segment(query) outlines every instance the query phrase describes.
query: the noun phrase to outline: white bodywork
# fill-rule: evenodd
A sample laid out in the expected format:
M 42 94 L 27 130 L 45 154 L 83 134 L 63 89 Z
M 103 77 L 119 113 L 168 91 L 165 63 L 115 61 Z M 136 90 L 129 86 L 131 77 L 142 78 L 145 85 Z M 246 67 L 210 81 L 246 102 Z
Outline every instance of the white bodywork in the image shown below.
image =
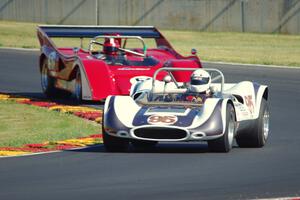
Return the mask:
M 260 106 L 260 104 L 267 86 L 261 84 L 256 95 L 255 93 L 253 83 L 249 81 L 244 81 L 237 83 L 228 83 L 224 84 L 223 96 L 229 95 L 231 100 L 232 100 L 235 108 L 236 113 L 237 121 L 249 120 L 258 118 Z M 131 96 L 134 97 L 135 94 L 140 93 L 147 92 L 151 92 L 152 84 L 152 77 L 144 77 L 144 80 L 134 83 L 131 88 Z M 187 91 L 187 89 L 178 89 L 173 82 L 166 84 L 162 81 L 155 80 L 156 87 L 153 93 L 183 93 Z M 221 84 L 219 83 L 212 83 L 211 86 L 215 91 L 216 97 L 220 96 Z M 211 103 L 212 99 L 208 99 L 204 106 L 212 108 L 206 110 L 210 110 L 215 107 L 215 103 Z M 245 103 L 240 102 L 235 96 L 240 96 Z M 179 83 L 180 86 L 185 83 Z M 133 94 L 132 92 L 132 91 L 136 90 Z
M 146 95 L 175 93 L 180 94 L 187 92 L 186 83 L 174 82 L 164 83 L 166 82 L 154 80 L 150 77 L 136 77 L 131 80 L 132 86 L 130 96 L 111 96 L 106 99 L 104 110 L 104 120 L 111 120 L 112 117 L 116 117 L 119 124 L 123 124 L 121 129 L 114 132 L 106 131 L 111 135 L 124 138 L 130 138 L 146 140 L 161 141 L 178 141 L 207 140 L 216 139 L 224 134 L 226 127 L 226 120 L 227 104 L 232 104 L 235 110 L 236 120 L 236 128 L 240 127 L 238 123 L 252 121 L 259 117 L 259 111 L 262 99 L 267 91 L 267 86 L 245 81 L 238 83 L 232 83 L 224 84 L 224 81 L 220 83 L 212 83 L 211 88 L 213 91 L 213 96 L 209 98 L 202 104 L 198 106 L 184 106 L 181 108 L 171 108 L 169 109 L 161 107 L 168 107 L 168 103 L 163 103 L 162 106 L 144 104 L 138 101 L 139 97 Z M 135 130 L 145 128 L 162 128 L 186 131 L 186 136 L 178 139 L 174 138 L 163 139 L 141 138 L 135 134 Z M 222 130 L 215 135 L 209 134 L 203 129 Z M 183 125 L 180 125 L 179 120 L 183 120 Z M 197 110 L 194 115 L 191 114 L 193 110 Z M 211 120 L 209 125 L 204 124 Z M 200 128 L 202 126 L 206 126 L 209 128 Z M 216 117 L 215 121 L 210 119 Z M 144 109 L 143 114 L 139 113 Z M 113 116 L 111 113 L 113 108 Z M 190 123 L 185 122 L 190 120 Z M 106 126 L 112 126 L 108 124 Z M 154 82 L 155 88 L 153 86 Z M 223 126 L 218 128 L 218 126 Z

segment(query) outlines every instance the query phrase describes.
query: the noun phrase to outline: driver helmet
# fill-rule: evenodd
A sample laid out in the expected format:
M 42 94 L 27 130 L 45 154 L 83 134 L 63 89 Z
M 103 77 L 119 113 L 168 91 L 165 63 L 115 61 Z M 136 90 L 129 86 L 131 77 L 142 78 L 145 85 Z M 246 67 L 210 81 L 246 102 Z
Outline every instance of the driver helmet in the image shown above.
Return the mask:
M 190 91 L 192 92 L 203 93 L 207 92 L 210 86 L 211 81 L 211 77 L 209 73 L 206 71 L 202 69 L 197 69 L 192 73 L 190 81 Z
M 109 55 L 117 55 L 118 48 L 120 48 L 120 44 L 119 39 L 111 38 L 108 37 L 107 39 L 106 37 L 103 45 L 103 53 Z

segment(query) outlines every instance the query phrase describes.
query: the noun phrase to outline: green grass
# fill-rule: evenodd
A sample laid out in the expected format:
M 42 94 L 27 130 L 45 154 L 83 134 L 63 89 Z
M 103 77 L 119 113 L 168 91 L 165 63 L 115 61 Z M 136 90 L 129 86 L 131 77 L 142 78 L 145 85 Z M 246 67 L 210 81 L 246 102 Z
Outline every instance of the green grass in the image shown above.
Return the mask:
M 72 115 L 57 112 L 33 106 L 19 104 L 11 101 L 0 101 L 0 139 L 0 147 L 20 147 L 25 144 L 35 143 L 39 143 L 47 141 L 55 141 L 86 136 L 93 134 L 101 133 L 100 128 L 97 124 L 84 120 Z
M 36 35 L 36 28 L 37 24 L 29 23 L 10 22 L 6 21 L 0 21 L 0 44 L 2 44 L 2 46 L 9 47 L 16 47 L 39 48 L 39 44 Z
M 244 63 L 267 64 L 281 65 L 296 66 L 300 66 L 300 35 L 289 35 L 269 34 L 247 33 L 217 33 L 176 31 L 176 35 L 173 31 L 163 31 L 167 38 L 171 41 L 175 48 L 179 47 L 181 52 L 187 54 L 193 46 L 198 50 L 198 54 L 203 60 L 216 61 L 239 62 Z
M 300 35 L 261 34 L 255 33 L 242 33 L 220 32 L 208 33 L 210 32 L 184 31 L 162 30 L 162 32 L 178 52 L 184 55 L 189 55 L 191 48 L 195 48 L 198 50 L 198 54 L 203 60 L 214 61 L 239 62 L 243 63 L 268 64 L 294 66 L 300 66 Z M 0 21 L 0 45 L 8 47 L 40 48 L 36 35 L 36 28 L 37 24 L 29 23 L 23 23 Z M 60 39 L 54 40 L 61 45 L 58 46 L 79 46 L 79 41 Z M 85 44 L 89 41 L 85 40 Z

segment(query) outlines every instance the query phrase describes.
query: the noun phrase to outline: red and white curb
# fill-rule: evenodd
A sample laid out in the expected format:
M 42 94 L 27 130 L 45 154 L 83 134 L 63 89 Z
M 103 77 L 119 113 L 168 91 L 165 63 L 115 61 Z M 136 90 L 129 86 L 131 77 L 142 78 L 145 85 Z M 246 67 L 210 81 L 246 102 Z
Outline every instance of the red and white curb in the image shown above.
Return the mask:
M 21 147 L 0 147 L 0 157 L 21 156 L 31 154 L 37 155 L 38 154 L 53 152 L 58 152 L 62 150 L 67 150 L 90 147 L 94 145 L 98 145 L 102 143 L 102 134 L 98 133 L 100 134 L 95 134 L 85 137 L 70 139 L 63 140 L 59 141 L 45 141 L 41 143 L 35 144 L 26 144 Z M 57 111 L 71 114 L 75 115 L 81 118 L 99 123 L 101 123 L 102 119 L 102 111 L 94 108 L 79 106 L 73 106 L 61 105 L 53 102 L 45 101 L 41 101 L 34 99 L 26 98 L 18 96 L 0 93 L 0 101 L 13 101 L 17 103 L 22 104 L 40 107 L 53 111 Z

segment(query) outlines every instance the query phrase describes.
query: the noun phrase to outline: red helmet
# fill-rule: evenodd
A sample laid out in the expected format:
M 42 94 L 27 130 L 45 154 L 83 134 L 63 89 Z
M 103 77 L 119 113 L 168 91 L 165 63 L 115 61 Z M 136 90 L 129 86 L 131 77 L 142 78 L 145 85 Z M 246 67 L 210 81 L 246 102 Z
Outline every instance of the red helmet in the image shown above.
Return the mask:
M 110 37 L 106 38 L 105 39 L 103 46 L 103 53 L 109 55 L 116 55 L 118 50 L 119 47 L 120 49 L 120 40 L 119 38 L 115 39 L 116 38 L 108 38 Z

